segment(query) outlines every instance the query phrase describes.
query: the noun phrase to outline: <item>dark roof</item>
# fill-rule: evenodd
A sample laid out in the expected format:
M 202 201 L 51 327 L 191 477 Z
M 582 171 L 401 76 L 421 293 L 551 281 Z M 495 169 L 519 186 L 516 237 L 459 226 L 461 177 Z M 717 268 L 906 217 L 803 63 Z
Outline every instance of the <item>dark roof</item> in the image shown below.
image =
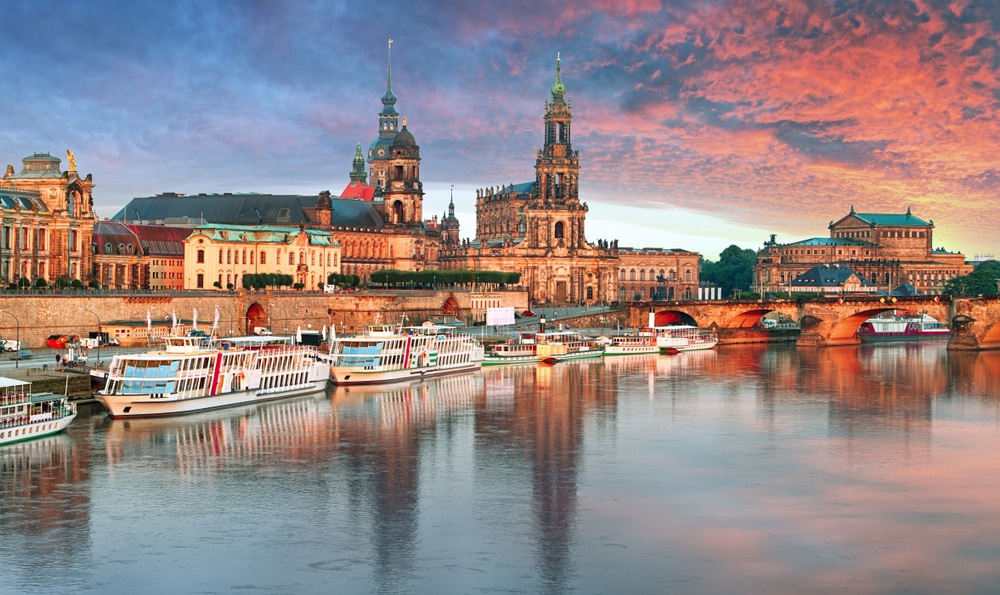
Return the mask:
M 862 286 L 872 286 L 872 284 L 861 276 L 856 274 L 853 270 L 846 266 L 830 265 L 817 265 L 793 279 L 791 283 L 792 287 L 826 287 L 843 285 L 851 276 L 855 276 L 859 278 Z
M 219 194 L 186 195 L 167 193 L 154 196 L 133 198 L 124 208 L 112 217 L 112 221 L 130 221 L 157 222 L 187 220 L 217 224 L 244 225 L 295 225 L 316 223 L 310 214 L 315 212 L 319 195 Z M 370 202 L 348 199 L 331 199 L 333 209 L 332 225 L 359 227 L 380 227 L 385 224 Z
M 140 247 L 140 243 L 135 233 L 127 226 L 119 222 L 109 221 L 99 221 L 94 224 L 92 239 L 93 247 L 95 254 L 137 254 Z
M 138 239 L 145 255 L 183 258 L 184 252 L 184 241 L 191 233 L 191 229 L 180 227 L 171 227 L 156 225 L 129 225 L 128 228 L 132 230 Z

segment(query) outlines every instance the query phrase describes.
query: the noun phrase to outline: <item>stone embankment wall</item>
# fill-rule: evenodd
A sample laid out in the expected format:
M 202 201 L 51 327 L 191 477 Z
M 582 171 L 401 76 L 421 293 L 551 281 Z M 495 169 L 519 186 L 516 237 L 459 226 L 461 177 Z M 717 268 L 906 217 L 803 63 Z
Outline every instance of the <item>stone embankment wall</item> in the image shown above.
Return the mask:
M 294 292 L 198 292 L 167 294 L 106 294 L 0 295 L 0 339 L 20 339 L 22 347 L 33 348 L 43 347 L 48 336 L 57 334 L 86 336 L 98 330 L 98 320 L 102 330 L 114 336 L 113 327 L 125 324 L 146 328 L 147 311 L 155 324 L 162 324 L 174 315 L 190 324 L 194 310 L 198 312 L 199 328 L 209 328 L 214 320 L 216 307 L 219 311 L 221 334 L 248 334 L 247 317 L 251 311 L 264 311 L 276 333 L 286 329 L 293 334 L 298 328 L 318 331 L 325 326 L 336 325 L 338 331 L 356 329 L 373 322 L 378 314 L 382 322 L 397 322 L 406 314 L 406 324 L 418 325 L 429 316 L 442 314 L 447 303 L 462 320 L 471 319 L 473 297 L 481 294 L 467 290 L 442 290 L 386 291 L 365 291 L 348 294 L 333 294 Z M 523 291 L 502 291 L 489 294 L 498 298 L 501 306 L 512 306 L 519 311 L 527 308 L 527 294 Z

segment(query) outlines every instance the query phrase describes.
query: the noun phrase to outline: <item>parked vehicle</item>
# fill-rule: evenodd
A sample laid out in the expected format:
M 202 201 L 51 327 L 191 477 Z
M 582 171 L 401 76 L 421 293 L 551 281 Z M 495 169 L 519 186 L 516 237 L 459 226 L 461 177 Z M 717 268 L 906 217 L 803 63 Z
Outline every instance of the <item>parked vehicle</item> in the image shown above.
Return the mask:
M 52 335 L 47 338 L 47 346 L 54 349 L 61 349 L 66 347 L 66 343 L 69 339 L 69 337 L 65 335 Z
M 7 352 L 12 352 L 16 351 L 20 349 L 20 342 L 16 340 L 0 340 L 0 351 Z
M 273 332 L 266 327 L 258 326 L 253 328 L 253 332 L 255 335 L 262 336 L 272 336 Z
M 522 316 L 527 317 L 533 317 L 537 315 L 533 312 L 534 311 L 529 310 L 526 310 L 522 312 Z
M 25 359 L 29 359 L 33 357 L 33 352 L 27 349 L 20 349 L 12 354 L 11 359 L 20 360 Z

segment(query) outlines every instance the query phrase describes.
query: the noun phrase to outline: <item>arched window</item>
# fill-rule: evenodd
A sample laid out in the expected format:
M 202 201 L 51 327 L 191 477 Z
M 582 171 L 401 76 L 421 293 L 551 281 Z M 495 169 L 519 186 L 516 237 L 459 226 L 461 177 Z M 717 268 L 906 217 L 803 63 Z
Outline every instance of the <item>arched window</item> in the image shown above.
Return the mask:
M 197 249 L 197 263 L 202 264 L 205 262 L 205 253 L 203 249 L 199 249 L 198 251 Z
M 639 280 L 641 281 L 645 281 L 646 279 L 646 273 L 644 269 L 640 269 L 639 272 Z
M 220 247 L 219 251 L 218 256 L 219 254 L 219 264 L 223 264 L 224 261 L 223 260 L 224 256 L 223 251 Z
M 634 268 L 632 269 L 630 269 L 629 277 L 631 281 L 635 281 L 636 279 L 636 272 Z
M 691 282 L 692 280 L 692 270 L 688 268 L 685 272 L 685 281 L 687 282 Z
M 125 254 L 125 247 L 123 243 L 120 243 L 118 246 L 118 254 Z
M 204 274 L 202 273 L 198 273 L 197 275 L 196 288 L 201 289 L 205 288 L 204 287 Z
M 623 267 L 623 269 L 620 269 L 620 279 L 621 281 L 625 281 L 626 279 L 626 271 Z
M 555 223 L 554 230 L 554 236 L 556 239 L 560 239 L 564 238 L 564 225 L 561 221 Z
M 404 207 L 402 201 L 396 201 L 393 205 L 393 223 L 400 223 L 404 222 Z
M 593 300 L 594 298 L 593 291 L 593 287 L 589 285 L 586 289 L 586 299 L 589 300 Z
M 650 269 L 648 275 L 650 281 L 655 281 L 656 277 L 655 271 L 654 269 Z
M 113 248 L 111 243 L 107 242 L 106 244 L 105 242 L 105 253 L 108 254 L 112 254 L 113 252 Z

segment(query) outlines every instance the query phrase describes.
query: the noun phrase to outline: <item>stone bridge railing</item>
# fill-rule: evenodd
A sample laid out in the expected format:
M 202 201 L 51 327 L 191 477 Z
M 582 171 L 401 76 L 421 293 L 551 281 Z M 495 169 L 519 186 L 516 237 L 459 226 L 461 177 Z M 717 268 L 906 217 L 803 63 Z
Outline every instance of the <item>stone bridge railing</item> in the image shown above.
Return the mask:
M 628 317 L 629 326 L 646 326 L 651 311 L 657 324 L 683 322 L 705 328 L 717 328 L 722 343 L 754 342 L 788 339 L 788 332 L 777 333 L 762 328 L 759 324 L 761 317 L 770 312 L 778 312 L 797 322 L 801 329 L 796 342 L 802 346 L 829 346 L 858 344 L 857 330 L 865 320 L 887 310 L 905 310 L 919 314 L 927 314 L 949 326 L 953 332 L 948 349 L 967 350 L 1000 349 L 1000 296 L 983 296 L 975 298 L 953 298 L 949 296 L 880 297 L 860 296 L 845 296 L 807 299 L 733 300 L 680 301 L 637 304 L 631 306 Z

